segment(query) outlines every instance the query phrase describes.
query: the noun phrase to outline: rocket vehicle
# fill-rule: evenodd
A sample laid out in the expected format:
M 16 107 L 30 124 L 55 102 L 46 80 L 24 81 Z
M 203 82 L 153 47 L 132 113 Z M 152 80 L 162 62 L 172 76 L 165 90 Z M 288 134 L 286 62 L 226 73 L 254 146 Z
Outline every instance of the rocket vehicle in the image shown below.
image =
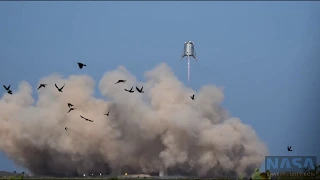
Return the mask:
M 192 41 L 188 41 L 184 43 L 184 49 L 182 54 L 181 57 L 180 61 L 185 57 L 187 56 L 189 58 L 190 56 L 194 58 L 197 62 L 198 61 L 197 58 L 194 46 L 194 43 Z

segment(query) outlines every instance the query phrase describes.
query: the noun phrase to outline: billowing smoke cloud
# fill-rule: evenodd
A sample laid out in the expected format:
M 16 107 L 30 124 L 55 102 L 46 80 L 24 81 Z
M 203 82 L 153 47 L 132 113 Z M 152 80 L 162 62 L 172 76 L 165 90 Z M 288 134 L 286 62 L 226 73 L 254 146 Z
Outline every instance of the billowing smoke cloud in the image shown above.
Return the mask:
M 146 82 L 140 82 L 122 66 L 114 71 L 105 73 L 99 84 L 100 93 L 109 100 L 98 99 L 93 96 L 95 81 L 90 77 L 85 75 L 79 76 L 72 75 L 66 79 L 56 74 L 41 79 L 39 83 L 48 83 L 48 87 L 38 90 L 39 99 L 36 103 L 32 96 L 32 88 L 29 83 L 25 82 L 20 83 L 18 90 L 12 95 L 5 93 L 0 102 L 0 150 L 18 164 L 28 169 L 35 174 L 42 175 L 68 176 L 86 173 L 96 173 L 121 174 L 125 172 L 132 173 L 163 173 L 169 175 L 218 176 L 243 174 L 252 173 L 255 168 L 260 166 L 268 152 L 265 145 L 260 141 L 252 127 L 244 124 L 238 118 L 230 117 L 226 111 L 222 109 L 220 105 L 223 100 L 222 90 L 214 86 L 204 86 L 197 92 L 187 88 L 177 79 L 169 67 L 165 64 L 161 64 L 154 69 L 145 73 Z M 144 86 L 145 94 L 124 92 L 124 88 Z M 67 113 L 69 102 L 75 105 L 76 110 Z M 55 82 L 60 87 L 65 83 L 65 88 L 59 93 L 54 86 Z M 80 115 L 93 120 L 92 124 L 80 118 Z M 126 83 L 114 84 L 119 79 L 127 79 Z M 191 94 L 195 94 L 195 101 L 190 98 Z M 103 115 L 110 110 L 110 116 Z

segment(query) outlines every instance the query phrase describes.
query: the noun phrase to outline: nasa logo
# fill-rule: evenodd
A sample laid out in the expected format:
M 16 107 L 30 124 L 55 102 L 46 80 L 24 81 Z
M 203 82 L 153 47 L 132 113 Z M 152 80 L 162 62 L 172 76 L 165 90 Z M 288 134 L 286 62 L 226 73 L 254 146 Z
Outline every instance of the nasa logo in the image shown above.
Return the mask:
M 303 169 L 306 168 L 311 169 L 315 169 L 315 165 L 317 161 L 317 157 L 315 156 L 266 156 L 265 159 L 265 169 L 268 170 L 273 173 L 290 172 L 303 172 Z

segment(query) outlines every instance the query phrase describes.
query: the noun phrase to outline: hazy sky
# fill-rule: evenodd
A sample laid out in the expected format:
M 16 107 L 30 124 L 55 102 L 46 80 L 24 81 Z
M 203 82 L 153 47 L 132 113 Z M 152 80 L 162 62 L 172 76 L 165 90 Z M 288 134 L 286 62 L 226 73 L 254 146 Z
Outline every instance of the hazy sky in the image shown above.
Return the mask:
M 98 80 L 107 71 L 122 65 L 142 80 L 144 72 L 154 67 L 161 62 L 167 63 L 184 83 L 187 83 L 187 61 L 179 61 L 184 42 L 190 40 L 194 41 L 199 61 L 191 61 L 191 87 L 197 90 L 201 85 L 214 84 L 224 87 L 225 99 L 223 105 L 233 116 L 238 117 L 245 123 L 252 125 L 261 139 L 265 141 L 272 155 L 317 155 L 320 161 L 320 150 L 316 130 L 319 125 L 319 117 L 316 109 L 320 100 L 317 77 L 319 55 L 320 13 L 320 2 L 116 2 L 0 2 L 0 84 L 12 84 L 13 91 L 21 80 L 25 80 L 36 86 L 39 79 L 54 72 L 65 75 L 80 74 L 75 63 L 81 61 L 88 65 L 86 73 Z M 4 154 L 0 154 L 0 170 L 13 171 L 17 168 Z M 286 145 L 291 145 L 294 152 L 287 152 Z

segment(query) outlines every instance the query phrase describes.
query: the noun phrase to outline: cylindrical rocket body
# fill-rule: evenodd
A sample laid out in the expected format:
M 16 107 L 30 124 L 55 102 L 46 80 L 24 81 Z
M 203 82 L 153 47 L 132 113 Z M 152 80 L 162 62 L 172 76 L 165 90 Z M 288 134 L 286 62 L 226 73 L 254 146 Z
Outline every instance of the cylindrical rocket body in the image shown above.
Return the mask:
M 190 42 L 186 42 L 184 45 L 184 51 L 183 56 L 194 56 L 195 55 L 194 44 L 195 43 Z

